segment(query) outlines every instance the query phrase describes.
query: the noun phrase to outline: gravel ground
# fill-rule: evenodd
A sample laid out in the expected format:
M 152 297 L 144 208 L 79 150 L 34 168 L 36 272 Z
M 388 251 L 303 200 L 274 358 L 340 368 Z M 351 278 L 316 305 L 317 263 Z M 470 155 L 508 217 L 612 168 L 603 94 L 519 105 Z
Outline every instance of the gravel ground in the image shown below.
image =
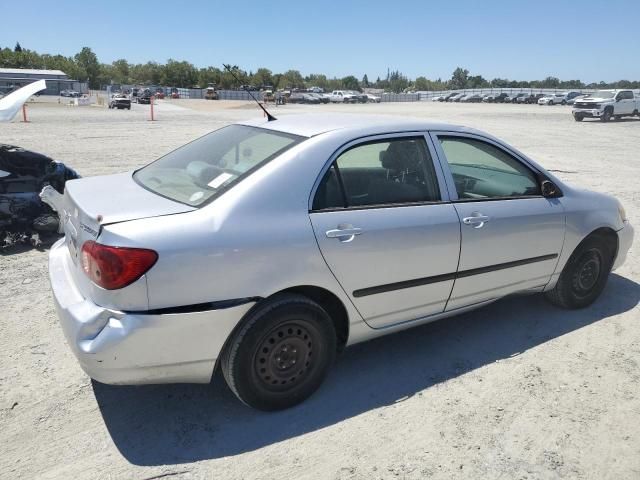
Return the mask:
M 78 366 L 58 326 L 47 278 L 47 251 L 24 249 L 0 257 L 0 478 L 103 478 L 340 479 L 502 478 L 507 479 L 640 479 L 640 367 L 640 256 L 636 245 L 622 268 L 614 274 L 599 301 L 583 311 L 560 311 L 536 296 L 505 299 L 481 310 L 359 345 L 345 351 L 321 390 L 304 404 L 284 412 L 264 415 L 239 404 L 218 376 L 211 385 L 112 387 L 91 382 Z M 421 103 L 408 104 L 293 106 L 273 108 L 275 114 L 332 110 L 420 116 L 481 128 L 513 144 L 572 184 L 614 194 L 623 202 L 632 222 L 640 226 L 640 190 L 637 185 L 640 157 L 640 122 L 636 119 L 609 123 L 572 121 L 567 107 Z M 157 122 L 147 121 L 149 106 L 134 105 L 132 111 L 114 111 L 96 107 L 69 107 L 47 102 L 29 105 L 30 123 L 0 124 L 0 141 L 39 151 L 70 165 L 84 176 L 120 172 L 148 162 L 187 141 L 234 120 L 261 115 L 252 104 L 181 100 L 157 104 Z

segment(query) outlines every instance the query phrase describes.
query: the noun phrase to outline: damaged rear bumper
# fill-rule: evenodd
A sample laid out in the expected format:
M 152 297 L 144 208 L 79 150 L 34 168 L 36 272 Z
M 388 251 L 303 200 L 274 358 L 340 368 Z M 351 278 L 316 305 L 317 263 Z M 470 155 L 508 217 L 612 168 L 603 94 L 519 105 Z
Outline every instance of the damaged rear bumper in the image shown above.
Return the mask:
M 59 318 L 66 339 L 82 368 L 90 377 L 103 383 L 114 384 L 181 383 L 206 383 L 210 381 L 216 362 L 226 340 L 243 316 L 256 302 L 251 302 L 228 308 L 195 312 L 162 314 L 128 313 L 103 308 L 83 297 L 74 282 L 71 270 L 73 266 L 63 238 L 51 248 L 49 263 L 50 281 Z

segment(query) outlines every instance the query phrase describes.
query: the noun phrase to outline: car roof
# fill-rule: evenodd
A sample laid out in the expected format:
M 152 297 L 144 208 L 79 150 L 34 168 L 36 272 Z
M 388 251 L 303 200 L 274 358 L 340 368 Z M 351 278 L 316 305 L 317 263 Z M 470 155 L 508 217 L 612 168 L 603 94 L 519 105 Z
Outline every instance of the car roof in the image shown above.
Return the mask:
M 466 127 L 436 122 L 418 118 L 383 115 L 343 114 L 305 114 L 301 115 L 283 115 L 277 120 L 269 121 L 264 118 L 238 122 L 241 125 L 252 126 L 301 136 L 310 137 L 337 130 L 349 130 L 356 136 L 373 135 L 393 132 L 439 130 L 456 131 L 470 133 L 486 134 Z

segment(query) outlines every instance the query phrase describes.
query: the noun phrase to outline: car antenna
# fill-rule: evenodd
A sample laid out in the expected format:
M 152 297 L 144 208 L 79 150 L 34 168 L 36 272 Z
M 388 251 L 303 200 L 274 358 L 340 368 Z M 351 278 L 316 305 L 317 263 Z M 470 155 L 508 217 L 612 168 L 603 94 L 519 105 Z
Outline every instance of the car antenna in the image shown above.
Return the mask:
M 268 121 L 274 121 L 278 119 L 270 114 L 266 109 L 263 104 L 258 101 L 258 100 L 245 85 L 241 85 L 243 88 L 252 98 L 259 106 L 267 116 Z M 236 81 L 240 84 L 239 78 L 235 75 L 234 70 L 238 70 L 239 68 L 237 65 L 231 66 L 227 64 L 223 64 L 224 68 L 233 76 Z

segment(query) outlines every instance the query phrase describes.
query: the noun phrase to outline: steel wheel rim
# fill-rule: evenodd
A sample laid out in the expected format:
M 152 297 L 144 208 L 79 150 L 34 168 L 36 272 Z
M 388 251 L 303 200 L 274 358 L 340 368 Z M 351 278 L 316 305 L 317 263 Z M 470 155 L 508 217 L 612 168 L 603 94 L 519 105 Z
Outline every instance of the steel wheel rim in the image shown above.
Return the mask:
M 253 365 L 255 375 L 264 389 L 272 391 L 286 391 L 301 384 L 309 375 L 314 365 L 313 359 L 317 349 L 315 330 L 309 323 L 303 320 L 292 320 L 274 328 L 265 335 L 260 342 L 254 358 Z
M 590 294 L 596 286 L 600 277 L 602 266 L 602 260 L 600 254 L 597 250 L 593 249 L 584 253 L 579 259 L 576 270 L 573 276 L 573 287 L 574 293 L 580 297 L 584 297 Z

